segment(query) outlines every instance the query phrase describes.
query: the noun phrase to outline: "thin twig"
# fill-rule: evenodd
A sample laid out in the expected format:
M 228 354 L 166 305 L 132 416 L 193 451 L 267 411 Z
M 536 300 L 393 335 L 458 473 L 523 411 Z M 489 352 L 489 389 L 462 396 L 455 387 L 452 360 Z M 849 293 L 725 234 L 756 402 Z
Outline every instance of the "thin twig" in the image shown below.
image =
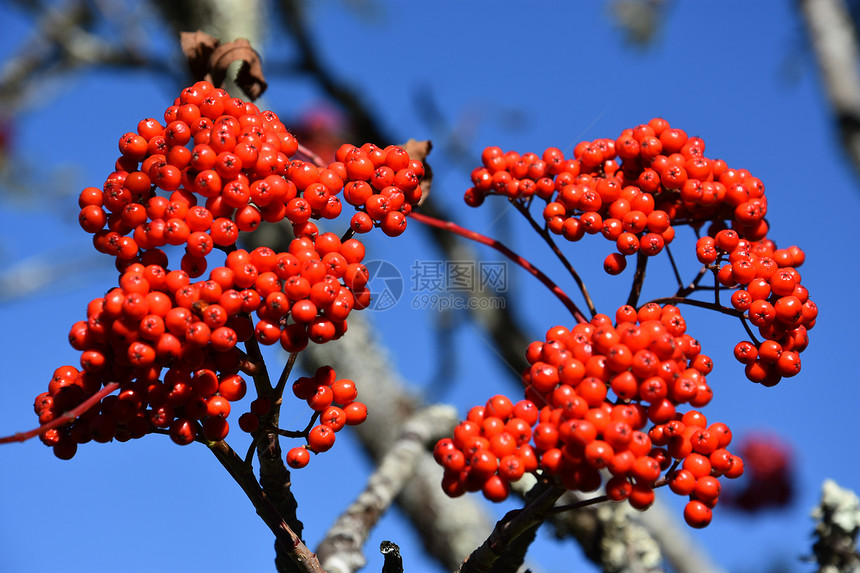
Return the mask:
M 297 151 L 297 154 L 306 158 L 317 167 L 326 167 L 326 163 L 320 156 L 310 149 L 299 143 Z
M 245 341 L 245 349 L 251 363 L 257 365 L 257 371 L 252 375 L 258 397 L 265 397 L 270 395 L 272 391 L 271 383 L 262 353 L 258 342 L 253 334 L 249 339 Z M 250 320 L 250 315 L 245 316 Z
M 759 345 L 757 338 L 750 327 L 744 313 L 735 309 L 723 306 L 718 303 L 712 303 L 684 297 L 664 297 L 650 301 L 661 305 L 666 304 L 684 304 L 718 312 L 730 316 L 738 318 L 749 336 L 750 336 L 754 344 Z
M 627 301 L 627 304 L 635 308 L 636 307 L 640 296 L 644 281 L 646 268 L 649 257 L 640 251 L 637 255 L 637 264 L 631 288 L 630 294 Z
M 683 297 L 676 297 L 664 297 L 655 299 L 648 301 L 662 305 L 667 304 L 679 305 L 677 304 L 684 304 L 715 311 L 731 316 L 739 318 L 743 318 L 743 313 L 732 308 L 726 307 L 716 303 L 709 302 Z
M 281 399 L 292 369 L 295 364 L 299 353 L 295 352 L 291 353 L 283 369 L 276 386 L 272 394 L 273 401 L 277 401 Z
M 579 509 L 608 501 L 609 499 L 607 495 L 602 495 L 596 497 L 582 500 L 575 503 L 552 507 L 552 510 L 548 512 L 548 515 L 553 515 Z
M 447 230 L 461 236 L 490 247 L 500 252 L 510 260 L 523 268 L 547 286 L 571 313 L 578 322 L 587 322 L 588 320 L 578 307 L 570 299 L 565 292 L 541 271 L 530 262 L 514 252 L 498 240 L 492 239 L 474 231 L 467 229 L 449 221 L 442 221 L 421 213 L 414 211 L 408 216 L 422 223 Z
M 120 387 L 119 383 L 114 382 L 110 382 L 86 400 L 74 408 L 58 416 L 51 421 L 35 429 L 25 432 L 19 432 L 13 435 L 0 438 L 0 444 L 26 441 L 56 427 L 63 425 L 72 421 L 89 409 L 103 398 Z
M 581 293 L 592 316 L 596 315 L 597 311 L 584 282 L 581 277 L 569 261 L 564 255 L 547 230 L 539 225 L 531 215 L 528 207 L 514 200 L 513 204 L 521 214 L 523 214 L 533 228 L 543 239 L 560 261 L 576 283 Z
M 665 251 L 670 261 L 670 263 L 678 285 L 679 293 L 683 288 L 683 281 L 678 268 L 676 262 L 672 253 L 669 245 L 665 245 Z

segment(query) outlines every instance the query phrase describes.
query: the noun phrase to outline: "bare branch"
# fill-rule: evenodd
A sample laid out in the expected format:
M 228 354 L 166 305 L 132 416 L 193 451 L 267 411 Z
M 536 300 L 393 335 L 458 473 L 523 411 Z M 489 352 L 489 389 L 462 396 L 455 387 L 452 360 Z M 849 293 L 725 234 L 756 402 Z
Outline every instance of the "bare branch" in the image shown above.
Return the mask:
M 33 101 L 41 100 L 32 96 L 43 83 L 55 80 L 55 75 L 86 66 L 149 68 L 163 73 L 169 70 L 158 59 L 149 57 L 130 42 L 111 43 L 83 28 L 95 15 L 89 2 L 66 2 L 60 7 L 45 7 L 34 15 L 37 19 L 34 32 L 17 53 L 6 61 L 0 70 L 0 101 L 6 114 Z
M 385 348 L 381 347 L 366 318 L 357 313 L 349 317 L 349 333 L 340 340 L 323 345 L 311 345 L 300 355 L 310 369 L 327 363 L 339 371 L 349 372 L 359 386 L 359 399 L 368 406 L 369 416 L 365 422 L 352 428 L 372 459 L 381 460 L 389 451 L 405 420 L 409 419 L 420 407 L 420 401 L 407 393 L 405 382 L 398 376 Z M 408 480 L 396 501 L 423 538 L 426 550 L 449 570 L 454 570 L 469 553 L 482 542 L 484 533 L 491 529 L 491 522 L 479 502 L 468 497 L 453 499 L 446 497 L 440 486 L 442 471 L 429 452 L 423 452 L 418 461 L 412 479 Z
M 490 572 L 495 562 L 516 538 L 543 522 L 549 515 L 555 502 L 565 491 L 558 486 L 552 486 L 548 484 L 538 484 L 540 493 L 522 509 L 509 512 L 499 521 L 489 537 L 476 549 L 469 556 L 462 564 L 459 569 L 459 573 L 486 573 Z
M 258 483 L 251 470 L 226 442 L 221 441 L 208 444 L 209 448 L 223 466 L 240 486 L 254 506 L 258 514 L 275 535 L 279 555 L 286 555 L 290 562 L 290 566 L 278 565 L 279 571 L 295 571 L 309 573 L 324 573 L 317 558 L 307 547 L 285 521 Z
M 586 557 L 609 573 L 664 573 L 663 558 L 660 545 L 649 527 L 642 524 L 638 518 L 640 514 L 625 503 L 603 503 L 596 505 L 583 506 L 578 509 L 552 515 L 547 521 L 552 526 L 554 535 L 559 539 L 573 538 L 578 542 Z M 560 506 L 581 505 L 588 500 L 583 493 L 568 491 L 557 501 Z M 703 573 L 710 571 L 703 569 Z
M 351 573 L 367 565 L 362 549 L 372 529 L 409 480 L 413 478 L 419 461 L 431 443 L 450 433 L 457 422 L 457 411 L 451 406 L 431 406 L 418 412 L 403 424 L 400 434 L 369 479 L 365 489 L 337 520 L 331 528 L 317 549 L 317 553 L 324 569 L 329 573 Z

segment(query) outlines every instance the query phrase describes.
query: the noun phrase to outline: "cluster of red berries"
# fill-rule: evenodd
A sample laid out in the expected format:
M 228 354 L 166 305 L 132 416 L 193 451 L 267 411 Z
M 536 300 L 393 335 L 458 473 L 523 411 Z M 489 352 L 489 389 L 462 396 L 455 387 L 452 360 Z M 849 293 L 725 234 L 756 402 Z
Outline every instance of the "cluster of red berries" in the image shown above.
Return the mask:
M 497 501 L 507 497 L 510 482 L 519 479 L 524 472 L 538 472 L 543 478 L 554 479 L 568 489 L 586 492 L 597 490 L 602 483 L 601 469 L 613 475 L 605 484 L 608 497 L 616 501 L 626 500 L 640 511 L 653 504 L 655 487 L 667 484 L 676 494 L 689 496 L 684 519 L 695 528 L 707 525 L 720 493 L 719 477 L 736 478 L 743 472 L 743 460 L 727 450 L 732 434 L 724 423 L 709 423 L 699 410 L 679 411 L 684 404 L 700 409 L 711 401 L 712 391 L 705 379 L 712 369 L 712 360 L 702 353 L 698 342 L 686 333 L 686 324 L 677 307 L 650 303 L 637 310 L 627 304 L 617 310 L 615 324 L 607 314 L 569 328 L 558 326 L 548 330 L 546 340 L 533 342 L 525 353 L 530 366 L 523 373 L 526 400 L 513 405 L 504 397 L 494 397 L 483 407 L 473 408 L 451 437 L 438 442 L 435 451 L 437 461 L 444 467 L 443 487 L 450 496 L 481 490 L 487 498 Z
M 699 261 L 714 268 L 719 284 L 728 288 L 741 287 L 731 295 L 731 304 L 738 311 L 742 312 L 749 322 L 758 329 L 764 340 L 757 346 L 749 341 L 743 341 L 736 345 L 734 355 L 745 366 L 745 374 L 751 381 L 769 386 L 775 385 L 784 377 L 791 377 L 799 373 L 801 368 L 800 354 L 808 345 L 808 331 L 814 327 L 818 313 L 817 305 L 809 298 L 808 290 L 801 283 L 801 276 L 797 269 L 805 260 L 804 252 L 795 246 L 779 250 L 770 239 L 752 242 L 740 238 L 734 230 L 723 229 L 710 236 L 701 237 L 696 244 L 696 251 Z
M 726 502 L 731 506 L 747 512 L 755 512 L 770 508 L 784 507 L 792 502 L 795 493 L 794 474 L 791 449 L 776 437 L 759 433 L 746 435 L 737 447 L 745 462 L 745 476 L 738 485 L 744 486 L 739 490 L 728 489 Z
M 83 370 L 67 365 L 55 369 L 48 391 L 37 396 L 34 407 L 41 423 L 48 423 L 82 402 L 110 381 L 120 383 L 120 394 L 106 396 L 97 405 L 86 410 L 71 422 L 44 432 L 41 436 L 43 443 L 52 447 L 56 456 L 62 459 L 72 459 L 79 444 L 95 441 L 102 443 L 113 440 L 126 441 L 157 431 L 168 434 L 175 443 L 185 445 L 197 439 L 216 441 L 224 439 L 229 431 L 228 416 L 231 410 L 230 403 L 242 399 L 247 391 L 246 380 L 235 370 L 219 371 L 214 359 L 202 361 L 197 369 L 178 364 L 168 369 L 162 376 L 160 367 L 132 367 L 118 356 L 116 363 L 87 361 Z
M 688 225 L 698 230 L 707 224 L 707 235 L 699 238 L 696 244 L 697 259 L 712 270 L 718 287 L 735 288 L 730 304 L 759 330 L 764 341 L 758 344 L 746 340 L 736 345 L 735 354 L 750 380 L 770 386 L 801 371 L 800 354 L 808 344 L 808 331 L 814 326 L 818 312 L 797 270 L 806 257 L 797 246 L 779 250 L 768 236 L 767 203 L 762 182 L 746 170 L 730 168 L 724 161 L 706 158 L 704 141 L 669 126 L 665 120 L 657 118 L 624 132 L 616 139 L 602 139 L 578 143 L 570 160 L 558 148 L 549 148 L 540 157 L 532 153 L 503 152 L 499 147 L 486 147 L 482 156 L 483 166 L 472 171 L 472 186 L 465 194 L 466 203 L 477 207 L 489 194 L 502 195 L 524 203 L 536 196 L 546 201 L 543 213 L 548 230 L 576 242 L 587 234 L 599 234 L 616 243 L 616 252 L 605 257 L 604 270 L 610 274 L 620 274 L 627 266 L 627 256 L 638 253 L 653 257 L 675 238 L 675 226 Z
M 192 285 L 186 272 L 180 270 L 168 272 L 161 266 L 132 263 L 119 278 L 119 286 L 87 304 L 87 319 L 76 322 L 69 331 L 70 346 L 81 352 L 79 369 L 69 366 L 58 368 L 46 392 L 36 399 L 41 406 L 40 421 L 45 423 L 86 399 L 111 381 L 121 384 L 119 396 L 105 396 L 99 405 L 86 411 L 70 425 L 65 425 L 48 441 L 59 457 L 66 458 L 74 454 L 76 445 L 90 440 L 105 441 L 124 436 L 139 437 L 157 428 L 168 430 L 172 439 L 179 444 L 191 443 L 199 434 L 211 440 L 223 439 L 228 430 L 229 402 L 241 399 L 246 393 L 246 383 L 239 374 L 244 358 L 235 343 L 253 336 L 253 328 L 247 316 L 241 315 L 241 306 L 255 299 L 251 291 L 241 293 L 233 289 L 233 283 L 223 284 L 213 279 Z
M 228 435 L 229 402 L 243 398 L 246 385 L 239 372 L 252 372 L 254 366 L 236 344 L 253 339 L 265 345 L 280 343 L 287 352 L 301 352 L 309 342 L 322 343 L 339 338 L 346 330 L 350 311 L 367 307 L 370 301 L 364 245 L 355 238 L 342 240 L 332 233 L 320 233 L 312 219 L 332 219 L 341 214 L 340 192 L 357 211 L 350 224 L 354 232 L 369 232 L 375 225 L 391 236 L 399 235 L 406 227 L 405 216 L 420 199 L 423 166 L 400 147 L 342 145 L 335 161 L 324 168 L 292 157 L 300 146 L 274 113 L 261 110 L 203 81 L 185 89 L 164 114 L 165 125 L 152 118 L 141 120 L 136 133 L 125 133 L 119 140 L 120 156 L 102 188 L 89 187 L 81 191 L 79 223 L 89 233 L 97 250 L 116 258 L 120 285 L 89 304 L 86 319 L 73 325 L 69 337 L 72 346 L 81 352 L 80 369 L 69 366 L 58 369 L 48 391 L 37 398 L 36 410 L 43 424 L 81 403 L 111 381 L 120 384 L 120 396 L 108 396 L 74 421 L 41 436 L 63 459 L 74 455 L 77 443 L 136 437 L 161 429 L 183 445 L 199 438 L 216 441 Z M 262 247 L 249 252 L 235 247 L 241 231 L 253 231 L 262 222 L 290 222 L 296 236 L 285 253 Z M 360 423 L 360 404 L 341 395 L 322 410 L 326 428 L 337 427 L 338 412 L 350 423 Z M 226 253 L 206 280 L 192 281 L 205 273 L 216 249 Z M 170 270 L 170 247 L 185 247 L 178 269 Z M 263 415 L 268 409 L 258 398 L 249 415 Z M 253 428 L 251 416 L 244 416 L 243 428 Z M 310 441 L 314 452 L 327 449 Z
M 705 144 L 701 138 L 688 136 L 682 129 L 671 128 L 665 119 L 655 118 L 648 123 L 624 130 L 618 138 L 579 142 L 569 160 L 558 148 L 548 148 L 541 156 L 531 153 L 503 152 L 499 147 L 487 147 L 482 154 L 483 165 L 472 172 L 472 186 L 465 194 L 467 205 L 478 206 L 490 194 L 502 195 L 517 201 L 526 201 L 536 196 L 547 201 L 542 213 L 549 231 L 576 242 L 588 234 L 598 234 L 615 243 L 616 251 L 605 258 L 604 269 L 611 274 L 620 274 L 626 267 L 626 257 L 639 252 L 648 256 L 658 255 L 674 238 L 676 225 L 699 226 L 706 222 L 727 221 L 743 238 L 753 241 L 764 238 L 769 228 L 765 219 L 767 204 L 762 183 L 743 169 L 732 169 L 723 161 L 704 157 Z
M 443 490 L 452 498 L 469 491 L 481 491 L 491 501 L 502 501 L 509 495 L 510 483 L 517 481 L 527 472 L 533 472 L 539 468 L 539 456 L 530 444 L 533 434 L 532 428 L 538 422 L 540 410 L 532 401 L 524 400 L 514 403 L 505 396 L 498 395 L 489 399 L 485 406 L 477 406 L 471 409 L 466 419 L 455 428 L 452 438 L 445 438 L 437 442 L 434 448 L 434 459 L 445 468 L 442 484 Z
M 208 280 L 193 282 L 184 270 L 167 271 L 160 265 L 129 264 L 119 279 L 119 286 L 88 304 L 87 319 L 74 323 L 69 334 L 70 345 L 81 352 L 81 372 L 63 370 L 63 376 L 49 384 L 50 408 L 39 408 L 40 420 L 44 423 L 87 398 L 110 381 L 120 382 L 120 396 L 132 401 L 128 414 L 152 422 L 152 426 L 137 429 L 167 428 L 176 443 L 190 443 L 200 434 L 210 441 L 226 438 L 229 401 L 243 398 L 245 383 L 237 373 L 248 366 L 246 356 L 235 346 L 252 338 L 265 345 L 280 343 L 288 352 L 299 352 L 311 341 L 319 344 L 338 338 L 347 330 L 346 319 L 352 309 L 367 307 L 370 294 L 366 289 L 367 270 L 360 262 L 364 255 L 364 246 L 353 238 L 344 242 L 329 232 L 312 239 L 305 237 L 292 240 L 289 252 L 279 254 L 264 246 L 250 252 L 235 249 L 226 256 L 225 265 L 213 269 Z M 76 436 L 77 443 L 96 434 L 108 437 L 104 419 L 114 419 L 114 428 L 121 432 L 128 417 L 105 414 L 88 433 L 68 427 L 57 438 Z M 220 391 L 222 384 L 242 386 L 241 392 Z M 61 443 L 57 453 L 75 453 L 71 445 Z M 204 406 L 211 402 L 219 404 L 215 415 Z M 102 405 L 116 403 L 113 395 L 102 399 Z M 56 400 L 58 391 L 76 399 Z M 205 373 L 205 385 L 197 381 L 199 373 Z M 256 325 L 249 314 L 257 314 Z M 167 370 L 161 383 L 162 369 Z
M 235 245 L 240 231 L 252 231 L 263 221 L 277 223 L 286 220 L 292 224 L 296 236 L 315 237 L 318 231 L 311 219 L 334 219 L 342 213 L 340 194 L 359 211 L 352 219 L 352 229 L 364 233 L 377 226 L 392 237 L 403 232 L 406 224 L 405 216 L 421 198 L 420 178 L 424 175 L 423 164 L 397 145 L 382 149 L 370 143 L 357 147 L 345 143 L 338 151 L 338 160 L 323 168 L 306 161 L 291 159 L 300 145 L 272 111 L 260 111 L 254 104 L 235 98 L 203 81 L 184 89 L 164 114 L 165 126 L 152 117 L 139 122 L 137 132 L 126 133 L 119 139 L 120 156 L 102 188 L 87 187 L 79 197 L 81 227 L 94 234 L 93 243 L 99 251 L 116 257 L 120 269 L 134 262 L 146 262 L 165 246 L 186 246 L 181 267 L 193 277 L 200 276 L 206 267 L 205 256 L 215 247 L 227 249 Z
M 291 448 L 286 455 L 286 461 L 289 466 L 296 469 L 304 467 L 309 463 L 311 452 L 320 453 L 327 451 L 334 445 L 336 434 L 346 425 L 358 425 L 365 421 L 367 414 L 367 408 L 362 402 L 356 401 L 357 391 L 355 383 L 348 379 L 337 379 L 334 370 L 328 366 L 322 366 L 310 377 L 300 377 L 293 384 L 292 389 L 296 397 L 307 402 L 308 406 L 317 414 L 319 423 L 310 428 L 306 436 L 306 445 Z
M 396 145 L 383 149 L 367 143 L 359 148 L 345 143 L 336 151 L 336 165 L 343 164 L 346 174 L 343 191 L 344 199 L 358 211 L 351 217 L 350 228 L 357 233 L 367 233 L 376 225 L 388 236 L 399 236 L 405 229 L 407 224 L 406 217 L 421 198 L 422 190 L 419 185 L 424 173 L 423 162 L 410 158 L 406 151 Z

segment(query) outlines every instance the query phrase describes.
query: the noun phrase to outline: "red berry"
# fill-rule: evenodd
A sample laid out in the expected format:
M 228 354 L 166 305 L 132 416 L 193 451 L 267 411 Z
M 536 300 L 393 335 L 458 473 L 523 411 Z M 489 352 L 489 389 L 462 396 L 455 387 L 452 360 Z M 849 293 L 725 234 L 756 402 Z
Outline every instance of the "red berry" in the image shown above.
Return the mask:
M 310 457 L 309 451 L 303 447 L 294 447 L 289 450 L 286 455 L 286 462 L 291 468 L 298 469 L 305 467 L 309 463 Z

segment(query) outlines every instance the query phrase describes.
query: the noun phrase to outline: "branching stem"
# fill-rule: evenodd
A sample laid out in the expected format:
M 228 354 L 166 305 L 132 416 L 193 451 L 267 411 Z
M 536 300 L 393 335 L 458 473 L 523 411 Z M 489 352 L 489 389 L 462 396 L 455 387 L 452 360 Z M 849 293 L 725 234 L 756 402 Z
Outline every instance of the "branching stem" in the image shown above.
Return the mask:
M 278 548 L 294 563 L 298 570 L 310 573 L 324 573 L 316 557 L 301 540 L 299 536 L 293 531 L 260 486 L 251 470 L 225 441 L 206 444 L 218 460 L 240 486 L 254 506 L 257 513 L 275 535 Z
M 541 227 L 532 217 L 527 205 L 516 202 L 512 203 L 518 211 L 523 214 L 535 231 L 540 235 L 573 278 L 581 292 L 592 317 L 597 314 L 596 309 L 584 282 L 567 258 L 566 258 L 545 227 Z
M 543 484 L 543 490 L 531 501 L 521 509 L 508 512 L 496 525 L 493 531 L 484 543 L 472 553 L 461 565 L 459 573 L 488 573 L 499 556 L 503 554 L 510 543 L 527 530 L 542 522 L 552 513 L 555 502 L 566 491 L 561 486 L 549 484 Z

